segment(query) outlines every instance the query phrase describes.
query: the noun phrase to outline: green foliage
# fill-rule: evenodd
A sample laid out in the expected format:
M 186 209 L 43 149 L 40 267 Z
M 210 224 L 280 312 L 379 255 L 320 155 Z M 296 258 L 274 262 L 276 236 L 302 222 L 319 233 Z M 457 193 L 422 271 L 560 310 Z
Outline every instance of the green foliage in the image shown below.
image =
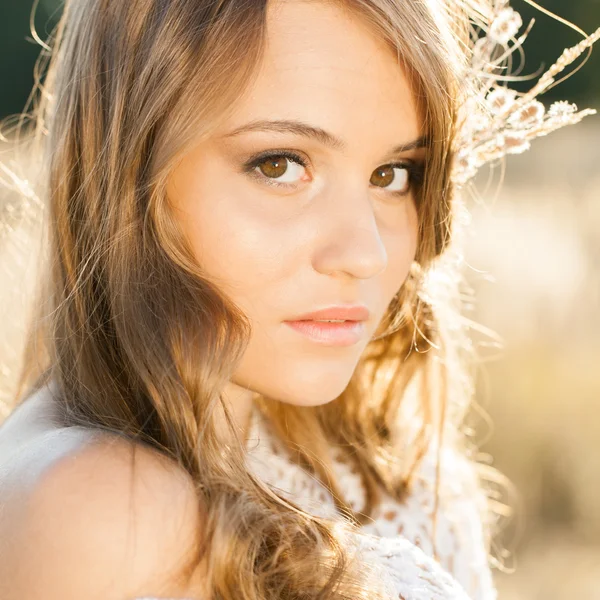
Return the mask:
M 524 46 L 526 58 L 525 65 L 521 75 L 533 74 L 554 62 L 565 47 L 577 44 L 582 38 L 581 34 L 562 23 L 542 13 L 524 0 L 511 0 L 511 5 L 522 15 L 525 26 L 535 17 L 535 23 Z M 600 108 L 600 48 L 595 48 L 589 60 L 582 69 L 568 79 L 547 92 L 541 99 L 546 103 L 555 100 L 566 99 L 577 103 L 582 107 Z M 537 0 L 538 4 L 566 20 L 571 22 L 589 34 L 600 26 L 600 0 Z M 517 89 L 524 90 L 532 86 L 530 82 L 510 84 Z
M 33 0 L 0 0 L 0 118 L 12 114 L 22 111 L 33 86 L 33 70 L 35 61 L 41 50 L 39 44 L 33 40 L 29 23 Z M 38 34 L 42 39 L 46 39 L 52 29 L 56 24 L 60 15 L 61 0 L 41 0 L 35 16 L 35 28 Z

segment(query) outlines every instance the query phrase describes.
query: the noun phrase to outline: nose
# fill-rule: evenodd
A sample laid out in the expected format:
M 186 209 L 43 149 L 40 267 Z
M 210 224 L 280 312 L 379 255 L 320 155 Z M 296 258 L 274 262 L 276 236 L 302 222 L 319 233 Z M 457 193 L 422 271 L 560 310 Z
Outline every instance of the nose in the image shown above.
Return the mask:
M 342 273 L 355 278 L 366 279 L 374 277 L 384 271 L 388 263 L 388 255 L 379 230 L 371 199 L 366 191 L 358 194 L 356 189 L 343 195 L 344 202 L 340 202 L 340 192 L 336 193 L 337 198 L 330 198 L 320 203 L 321 211 L 318 225 L 319 229 L 318 241 L 313 258 L 313 267 L 317 272 L 330 275 L 338 273 Z

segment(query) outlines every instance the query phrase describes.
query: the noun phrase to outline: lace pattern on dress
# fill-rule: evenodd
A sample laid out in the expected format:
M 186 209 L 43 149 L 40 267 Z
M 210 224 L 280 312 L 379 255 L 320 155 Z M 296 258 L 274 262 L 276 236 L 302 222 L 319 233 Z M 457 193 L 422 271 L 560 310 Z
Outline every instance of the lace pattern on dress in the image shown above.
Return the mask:
M 404 598 L 470 598 L 474 600 L 495 600 L 497 596 L 488 559 L 480 516 L 484 495 L 478 488 L 473 467 L 466 458 L 446 448 L 440 454 L 442 478 L 440 502 L 438 510 L 436 541 L 438 559 L 434 559 L 432 533 L 437 452 L 432 444 L 415 475 L 415 482 L 408 497 L 401 503 L 383 492 L 381 504 L 374 510 L 373 521 L 361 526 L 359 545 L 369 558 L 387 567 L 396 590 L 402 590 Z M 293 462 L 285 445 L 272 431 L 267 420 L 257 409 L 251 415 L 251 424 L 247 444 L 249 466 L 256 475 L 277 491 L 315 515 L 331 518 L 339 517 L 331 494 L 317 478 Z M 360 475 L 332 449 L 332 464 L 342 492 L 354 510 L 363 509 L 365 494 Z

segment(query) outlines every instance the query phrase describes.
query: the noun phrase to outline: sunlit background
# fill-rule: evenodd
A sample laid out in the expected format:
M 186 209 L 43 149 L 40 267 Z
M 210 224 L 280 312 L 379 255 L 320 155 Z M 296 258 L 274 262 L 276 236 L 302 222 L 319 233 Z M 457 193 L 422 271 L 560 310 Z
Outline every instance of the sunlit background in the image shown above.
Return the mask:
M 511 554 L 504 559 L 507 573 L 495 572 L 501 600 L 600 600 L 600 149 L 600 117 L 596 116 L 534 142 L 529 153 L 506 160 L 506 176 L 498 194 L 494 183 L 487 191 L 485 177 L 478 179 L 482 203 L 471 203 L 472 225 L 467 248 L 468 278 L 479 299 L 471 318 L 497 333 L 505 345 L 501 351 L 491 346 L 484 352 L 478 383 L 478 403 L 486 409 L 492 423 L 491 428 L 481 421 L 479 437 L 487 437 L 482 449 L 493 456 L 495 465 L 511 479 L 520 493 L 519 516 L 500 541 Z M 21 112 L 32 85 L 32 67 L 39 50 L 28 31 L 31 0 L 0 0 L 0 116 Z M 581 35 L 528 6 L 523 0 L 513 0 L 512 6 L 521 12 L 525 22 L 535 15 L 536 24 L 525 47 L 527 59 L 522 74 L 533 73 L 558 57 L 564 47 L 578 42 Z M 582 70 L 540 99 L 549 102 L 566 98 L 583 107 L 600 108 L 600 47 Z M 600 0 L 541 0 L 544 7 L 581 26 L 588 34 L 600 24 Z M 60 1 L 40 0 L 35 25 L 44 39 L 60 13 Z

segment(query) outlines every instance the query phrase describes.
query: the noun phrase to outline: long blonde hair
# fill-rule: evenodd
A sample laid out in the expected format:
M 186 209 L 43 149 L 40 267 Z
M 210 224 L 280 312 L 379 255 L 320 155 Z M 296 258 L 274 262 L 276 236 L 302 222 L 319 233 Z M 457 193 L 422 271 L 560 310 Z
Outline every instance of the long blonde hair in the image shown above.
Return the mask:
M 49 276 L 40 295 L 39 312 L 29 337 L 20 395 L 52 380 L 60 391 L 56 398 L 64 426 L 79 425 L 110 431 L 159 449 L 187 470 L 197 485 L 199 508 L 205 515 L 196 562 L 208 557 L 209 577 L 215 599 L 338 599 L 382 597 L 368 569 L 351 561 L 339 533 L 368 520 L 383 489 L 399 500 L 410 490 L 412 475 L 435 433 L 458 431 L 473 392 L 468 363 L 469 345 L 459 317 L 458 278 L 450 250 L 461 199 L 455 197 L 450 175 L 459 104 L 467 93 L 463 76 L 468 59 L 470 27 L 488 14 L 485 0 L 430 0 L 426 2 L 399 2 L 395 0 L 337 0 L 361 17 L 390 47 L 409 76 L 419 103 L 429 147 L 425 179 L 418 193 L 419 236 L 417 254 L 409 276 L 390 306 L 376 338 L 369 344 L 346 390 L 334 401 L 316 408 L 297 407 L 261 397 L 258 404 L 300 463 L 321 478 L 330 490 L 345 521 L 341 525 L 312 515 L 277 494 L 247 470 L 242 442 L 225 450 L 216 437 L 215 416 L 223 388 L 233 374 L 251 333 L 246 317 L 206 279 L 170 213 L 165 191 L 168 175 L 193 138 L 207 135 L 255 74 L 265 44 L 267 0 L 68 0 L 54 38 L 42 99 L 36 111 L 36 138 L 43 141 L 48 175 L 43 183 L 49 211 Z M 328 443 L 340 447 L 360 471 L 368 500 L 363 512 L 352 511 L 329 467 Z M 410 457 L 402 448 L 410 429 L 397 415 L 410 384 L 417 385 L 420 413 Z

